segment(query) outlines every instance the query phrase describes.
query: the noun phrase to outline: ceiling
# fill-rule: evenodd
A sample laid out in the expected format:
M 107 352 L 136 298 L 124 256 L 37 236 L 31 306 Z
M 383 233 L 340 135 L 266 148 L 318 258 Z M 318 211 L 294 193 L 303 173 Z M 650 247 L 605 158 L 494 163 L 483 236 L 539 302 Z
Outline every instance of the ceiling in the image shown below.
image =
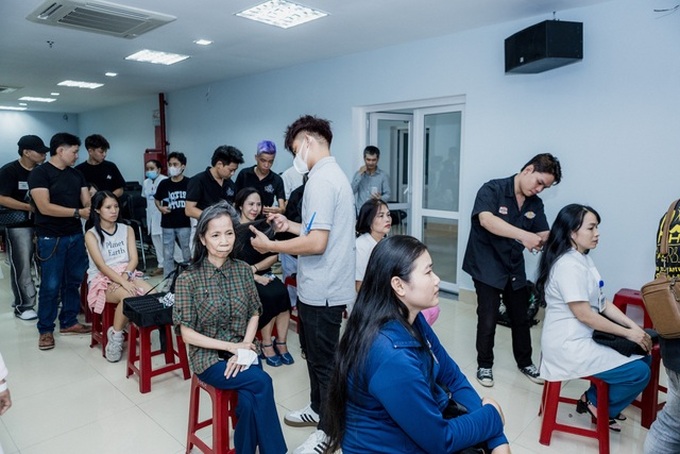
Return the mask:
M 1 0 L 0 5 L 0 86 L 22 87 L 13 93 L 0 93 L 0 105 L 17 106 L 21 96 L 49 97 L 51 92 L 59 91 L 58 101 L 49 104 L 28 102 L 28 111 L 41 111 L 78 113 L 133 101 L 142 97 L 222 80 L 250 75 L 304 63 L 453 33 L 468 29 L 529 17 L 544 15 L 547 20 L 554 12 L 604 2 L 608 0 L 295 0 L 299 3 L 330 13 L 327 17 L 286 30 L 237 17 L 233 15 L 264 0 L 118 0 L 114 3 L 176 16 L 177 20 L 133 39 L 127 39 L 29 22 L 25 17 L 41 4 L 43 0 Z M 187 54 L 192 58 L 171 66 L 125 61 L 124 57 L 145 48 Z M 103 87 L 93 90 L 57 87 L 56 83 L 67 79 L 106 83 Z M 211 46 L 199 46 L 193 43 L 198 37 L 215 41 Z M 119 73 L 114 79 L 103 75 L 108 71 Z

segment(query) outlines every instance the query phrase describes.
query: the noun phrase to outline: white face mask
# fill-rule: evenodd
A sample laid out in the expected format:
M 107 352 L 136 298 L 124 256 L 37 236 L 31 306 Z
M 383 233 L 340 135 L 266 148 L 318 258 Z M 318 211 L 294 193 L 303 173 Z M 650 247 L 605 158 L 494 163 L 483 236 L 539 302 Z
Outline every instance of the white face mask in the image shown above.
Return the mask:
M 303 175 L 309 172 L 309 168 L 306 160 L 308 156 L 302 157 L 303 150 L 303 146 L 301 144 L 297 153 L 294 158 L 293 165 L 297 172 Z M 308 152 L 309 146 L 307 141 L 306 155 Z M 306 142 L 303 140 L 303 144 Z
M 181 167 L 168 167 L 168 172 L 169 176 L 174 177 L 179 176 L 182 172 L 182 171 Z

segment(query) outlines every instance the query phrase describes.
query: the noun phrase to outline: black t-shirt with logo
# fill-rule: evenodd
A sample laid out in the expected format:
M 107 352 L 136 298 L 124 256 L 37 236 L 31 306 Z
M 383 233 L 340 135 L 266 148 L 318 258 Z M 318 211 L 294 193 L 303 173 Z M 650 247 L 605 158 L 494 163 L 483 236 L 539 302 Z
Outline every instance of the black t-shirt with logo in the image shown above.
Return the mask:
M 164 206 L 169 208 L 171 212 L 167 214 L 163 214 L 161 218 L 161 227 L 170 229 L 190 227 L 190 218 L 185 215 L 185 206 L 189 181 L 189 177 L 184 177 L 181 181 L 175 182 L 168 178 L 160 182 L 158 186 L 154 197 Z
M 28 192 L 28 177 L 31 171 L 27 170 L 20 164 L 17 159 L 3 166 L 0 170 L 0 195 L 9 197 L 21 202 L 27 203 L 29 199 Z M 33 226 L 33 219 L 27 221 L 10 225 L 13 227 L 28 227 Z

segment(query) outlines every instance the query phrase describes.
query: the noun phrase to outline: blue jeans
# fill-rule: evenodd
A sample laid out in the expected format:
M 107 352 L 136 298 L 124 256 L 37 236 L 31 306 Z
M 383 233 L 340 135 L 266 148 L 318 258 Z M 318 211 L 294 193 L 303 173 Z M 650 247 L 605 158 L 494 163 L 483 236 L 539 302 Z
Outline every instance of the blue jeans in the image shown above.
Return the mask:
M 56 322 L 59 300 L 62 306 L 59 315 L 59 320 L 61 329 L 69 328 L 77 323 L 77 315 L 80 309 L 80 295 L 79 291 L 88 263 L 83 234 L 79 233 L 70 236 L 56 237 L 38 237 L 37 244 L 37 258 L 40 264 L 41 285 L 39 291 L 38 320 L 37 327 L 40 334 L 54 332 Z
M 314 306 L 305 304 L 298 299 L 297 304 L 300 319 L 304 327 L 304 341 L 302 347 L 306 352 L 307 367 L 310 380 L 310 392 L 311 408 L 320 415 L 319 429 L 324 430 L 325 424 L 325 411 L 328 389 L 334 365 L 335 354 L 338 346 L 342 316 L 345 306 Z
M 236 410 L 237 422 L 234 432 L 234 445 L 238 454 L 255 454 L 258 445 L 260 454 L 285 454 L 287 450 L 276 407 L 271 377 L 263 370 L 260 363 L 251 366 L 246 370 L 239 373 L 234 377 L 226 379 L 224 375 L 226 367 L 226 361 L 219 361 L 197 376 L 204 382 L 218 389 L 237 390 L 238 394 L 238 402 Z
M 182 253 L 184 263 L 188 263 L 191 259 L 190 243 L 191 227 L 173 229 L 165 228 L 162 229 L 163 248 L 163 261 L 164 277 L 167 277 L 175 269 L 174 262 L 175 240 L 179 243 Z
M 677 454 L 680 450 L 680 373 L 666 368 L 668 380 L 668 389 L 666 403 L 662 410 L 658 415 L 656 420 L 652 425 L 645 440 L 644 449 L 645 454 Z
M 636 396 L 642 392 L 648 383 L 650 376 L 650 370 L 651 356 L 648 355 L 642 358 L 604 372 L 592 375 L 606 382 L 609 386 L 609 412 L 610 418 L 614 418 L 625 408 L 632 403 Z M 586 394 L 588 400 L 597 406 L 597 395 L 595 387 L 591 385 Z
M 33 241 L 34 227 L 15 227 L 6 229 L 8 249 L 8 254 L 10 259 L 11 275 L 11 285 L 14 297 L 13 305 L 16 313 L 21 313 L 27 310 L 34 309 L 36 302 L 36 289 L 32 274 L 33 255 L 34 247 Z

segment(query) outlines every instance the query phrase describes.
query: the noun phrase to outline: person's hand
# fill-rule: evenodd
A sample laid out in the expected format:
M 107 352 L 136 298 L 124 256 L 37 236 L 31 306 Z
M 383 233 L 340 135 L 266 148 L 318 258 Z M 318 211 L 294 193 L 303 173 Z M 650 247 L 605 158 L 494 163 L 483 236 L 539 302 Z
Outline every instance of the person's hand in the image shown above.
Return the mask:
M 170 208 L 166 206 L 161 206 L 159 209 L 160 212 L 164 215 L 170 214 L 171 212 Z
M 371 193 L 371 198 L 375 200 L 380 200 L 381 198 L 381 194 L 378 192 L 375 192 Z
M 136 296 L 137 294 L 138 289 L 134 284 L 133 282 L 129 281 L 124 281 L 121 285 L 121 287 L 125 289 L 127 293 L 131 295 L 132 296 Z
M 87 207 L 79 209 L 79 212 L 81 219 L 88 219 L 90 215 L 90 207 Z
M 626 339 L 636 343 L 647 353 L 651 352 L 653 344 L 652 341 L 651 336 L 641 328 L 636 325 L 631 328 L 627 329 Z
M 11 397 L 9 388 L 7 390 L 0 392 L 0 415 L 3 415 L 12 405 Z
M 254 226 L 250 225 L 249 228 L 251 232 L 255 234 L 255 237 L 250 240 L 253 248 L 260 253 L 264 254 L 270 251 L 269 245 L 270 241 L 268 237 L 262 232 L 255 228 Z
M 289 230 L 289 221 L 284 215 L 280 214 L 270 214 L 267 218 L 267 222 L 272 225 L 274 229 L 277 233 L 286 232 Z
M 518 240 L 527 250 L 533 253 L 537 252 L 541 250 L 543 246 L 543 242 L 542 238 L 538 235 L 534 233 L 530 232 L 525 232 L 521 239 L 520 237 Z
M 238 343 L 233 343 L 231 352 L 235 355 L 237 354 L 238 349 L 242 349 L 256 351 L 256 347 L 254 343 L 250 342 L 240 342 Z
M 500 406 L 493 398 L 487 397 L 483 397 L 482 400 L 482 405 L 492 405 L 498 412 L 501 418 L 503 426 L 504 424 L 505 426 L 505 420 L 503 412 Z
M 227 379 L 235 377 L 238 373 L 244 370 L 245 366 L 237 364 L 237 356 L 236 354 L 230 358 L 227 362 L 225 370 L 225 378 Z
M 275 207 L 271 206 L 273 207 L 263 207 L 263 213 L 268 216 L 271 215 L 279 214 L 283 214 L 284 210 L 282 207 Z
M 358 171 L 359 175 L 363 175 L 366 171 L 366 166 L 364 165 L 360 167 Z
M 261 285 L 265 286 L 270 283 L 273 279 L 273 277 L 265 275 L 259 275 L 255 274 L 254 277 L 255 281 Z

